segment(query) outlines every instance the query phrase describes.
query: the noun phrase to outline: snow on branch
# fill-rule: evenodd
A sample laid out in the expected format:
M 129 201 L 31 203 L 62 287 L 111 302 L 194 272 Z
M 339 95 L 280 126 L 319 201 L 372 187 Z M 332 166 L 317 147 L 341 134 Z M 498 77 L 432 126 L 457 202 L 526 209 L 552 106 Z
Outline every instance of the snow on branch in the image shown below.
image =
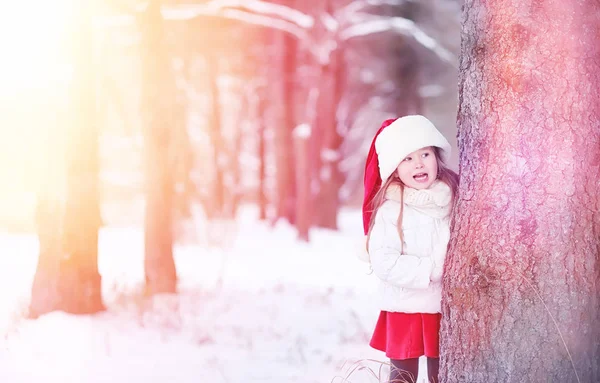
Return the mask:
M 366 0 L 366 3 L 371 6 L 384 5 L 388 5 L 397 6 L 412 0 Z
M 362 11 L 368 7 L 384 5 L 398 6 L 403 4 L 411 0 L 368 0 L 364 1 L 353 1 L 342 7 L 337 9 L 334 13 L 336 18 L 345 21 L 351 16 Z
M 308 30 L 298 27 L 292 23 L 266 15 L 260 14 L 256 14 L 241 10 L 231 9 L 221 12 L 222 16 L 229 19 L 236 19 L 251 24 L 263 26 L 268 28 L 272 28 L 287 32 L 295 36 L 311 54 L 314 57 L 322 64 L 327 63 L 330 59 L 331 52 L 337 48 L 337 43 L 333 40 L 329 39 L 322 42 L 316 42 L 310 35 Z
M 309 15 L 290 7 L 260 0 L 213 0 L 202 4 L 191 4 L 165 5 L 161 6 L 161 14 L 165 20 L 190 20 L 200 16 L 223 16 L 223 12 L 229 10 L 245 10 L 257 14 L 274 21 L 284 21 L 293 24 L 299 28 L 308 29 L 312 28 L 315 22 L 313 17 Z M 135 22 L 134 15 L 114 15 L 110 16 L 102 17 L 99 24 L 105 26 L 126 26 Z M 146 8 L 146 3 L 135 7 L 135 12 L 143 12 Z
M 307 123 L 303 123 L 298 125 L 293 129 L 292 135 L 295 137 L 302 139 L 307 139 L 311 136 L 312 130 L 311 126 Z
M 330 14 L 326 12 L 327 13 L 323 13 L 320 15 L 320 19 L 322 23 L 328 31 L 333 32 L 337 31 L 339 28 L 339 24 L 337 20 Z
M 351 25 L 342 29 L 338 38 L 346 40 L 356 37 L 389 31 L 399 32 L 412 37 L 420 44 L 433 52 L 443 60 L 456 67 L 458 62 L 455 56 L 422 30 L 411 20 L 400 17 L 388 17 L 378 16 L 362 13 L 356 10 L 366 3 L 358 2 L 354 6 L 350 5 L 346 7 L 346 14 L 353 15 L 347 22 L 338 20 L 329 13 L 319 14 L 318 20 L 332 36 L 316 42 L 310 33 L 316 22 L 315 18 L 309 15 L 290 7 L 261 0 L 212 0 L 206 3 L 195 4 L 165 5 L 161 7 L 161 14 L 165 20 L 180 21 L 190 20 L 202 16 L 216 16 L 239 20 L 247 23 L 280 30 L 287 32 L 298 38 L 321 63 L 327 63 L 333 50 L 338 46 L 335 35 L 339 30 L 341 25 Z M 107 27 L 130 26 L 135 24 L 135 15 L 129 14 L 105 16 L 95 20 L 95 25 L 101 27 Z M 370 0 L 369 4 L 389 2 L 393 0 Z M 135 8 L 135 12 L 142 12 L 147 7 L 143 4 Z M 340 17 L 338 12 L 335 16 Z
M 333 149 L 329 148 L 323 148 L 321 152 L 321 160 L 326 163 L 331 162 L 339 161 L 341 157 L 339 152 Z
M 222 14 L 225 18 L 243 21 L 249 24 L 253 24 L 285 31 L 293 35 L 303 42 L 309 38 L 305 29 L 297 27 L 296 25 L 280 19 L 275 19 L 271 17 L 263 15 L 251 13 L 239 10 L 230 9 L 222 12 Z
M 340 36 L 341 40 L 348 40 L 355 37 L 366 36 L 378 33 L 387 32 L 396 32 L 404 34 L 413 38 L 421 45 L 435 53 L 441 59 L 456 67 L 458 61 L 457 57 L 438 43 L 435 39 L 431 37 L 421 29 L 411 20 L 401 17 L 391 17 L 375 16 L 364 21 L 350 26 L 341 31 Z
M 314 23 L 313 17 L 295 9 L 284 5 L 275 4 L 270 2 L 258 0 L 212 0 L 203 6 L 216 11 L 227 8 L 244 8 L 257 13 L 276 16 L 282 19 L 295 24 L 303 28 L 309 28 L 313 27 Z
M 319 57 L 325 55 L 319 47 L 312 43 L 309 34 L 309 29 L 313 27 L 315 22 L 313 17 L 290 7 L 259 0 L 212 0 L 206 3 L 197 4 L 163 5 L 160 12 L 166 21 L 186 21 L 202 16 L 215 16 L 237 20 L 247 23 L 280 30 L 287 32 L 293 35 L 306 45 L 313 55 Z M 99 28 L 106 27 L 122 27 L 133 26 L 136 22 L 134 13 L 99 17 L 94 20 L 94 25 Z M 145 10 L 146 4 L 135 7 L 135 12 L 139 13 Z M 332 20 L 327 20 L 331 28 L 335 29 Z

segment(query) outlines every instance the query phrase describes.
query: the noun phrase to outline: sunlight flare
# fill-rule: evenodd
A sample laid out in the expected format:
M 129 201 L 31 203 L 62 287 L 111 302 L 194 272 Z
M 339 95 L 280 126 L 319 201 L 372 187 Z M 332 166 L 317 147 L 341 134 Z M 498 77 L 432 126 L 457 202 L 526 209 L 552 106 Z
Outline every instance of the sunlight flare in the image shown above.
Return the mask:
M 0 17 L 0 42 L 4 53 L 2 62 L 0 95 L 4 98 L 13 98 L 32 90 L 45 88 L 64 77 L 68 67 L 65 46 L 68 41 L 68 31 L 72 20 L 73 8 L 68 0 L 47 2 L 11 2 L 4 4 L 5 9 Z

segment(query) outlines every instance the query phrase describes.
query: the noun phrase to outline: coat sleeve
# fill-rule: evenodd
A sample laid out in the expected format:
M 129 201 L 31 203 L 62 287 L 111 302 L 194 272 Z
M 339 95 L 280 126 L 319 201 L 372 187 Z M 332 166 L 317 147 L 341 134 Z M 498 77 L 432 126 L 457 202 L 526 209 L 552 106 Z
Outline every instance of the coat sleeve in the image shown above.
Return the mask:
M 434 264 L 430 257 L 423 257 L 401 253 L 401 245 L 397 227 L 397 219 L 400 208 L 398 202 L 387 201 L 379 208 L 375 218 L 375 222 L 370 235 L 368 248 L 371 262 L 371 266 L 375 275 L 382 280 L 395 286 L 409 288 L 423 289 L 428 287 Z

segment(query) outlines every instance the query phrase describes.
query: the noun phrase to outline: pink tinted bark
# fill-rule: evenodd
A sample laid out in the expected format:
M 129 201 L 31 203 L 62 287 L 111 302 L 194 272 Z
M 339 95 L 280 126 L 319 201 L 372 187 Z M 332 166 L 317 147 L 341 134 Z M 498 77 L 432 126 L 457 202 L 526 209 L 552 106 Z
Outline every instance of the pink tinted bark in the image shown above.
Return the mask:
M 600 50 L 597 40 L 600 35 L 600 2 L 589 0 L 570 2 L 560 0 L 544 1 L 465 1 L 459 86 L 460 100 L 458 116 L 461 184 L 453 222 L 453 231 L 444 277 L 441 374 L 444 382 L 600 382 L 600 304 L 598 298 L 600 287 L 600 203 L 599 190 L 600 168 Z

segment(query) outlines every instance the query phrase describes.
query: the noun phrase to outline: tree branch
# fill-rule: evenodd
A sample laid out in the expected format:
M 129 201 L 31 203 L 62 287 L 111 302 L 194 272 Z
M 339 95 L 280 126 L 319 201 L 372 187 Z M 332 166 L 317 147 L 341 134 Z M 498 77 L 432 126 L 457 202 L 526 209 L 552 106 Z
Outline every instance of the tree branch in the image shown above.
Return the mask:
M 386 17 L 363 14 L 364 21 L 352 25 L 342 30 L 339 35 L 341 40 L 348 40 L 356 37 L 367 36 L 374 34 L 385 32 L 396 32 L 411 37 L 422 46 L 433 52 L 442 60 L 457 68 L 458 66 L 458 58 L 445 48 L 437 41 L 422 30 L 411 20 L 401 17 Z

